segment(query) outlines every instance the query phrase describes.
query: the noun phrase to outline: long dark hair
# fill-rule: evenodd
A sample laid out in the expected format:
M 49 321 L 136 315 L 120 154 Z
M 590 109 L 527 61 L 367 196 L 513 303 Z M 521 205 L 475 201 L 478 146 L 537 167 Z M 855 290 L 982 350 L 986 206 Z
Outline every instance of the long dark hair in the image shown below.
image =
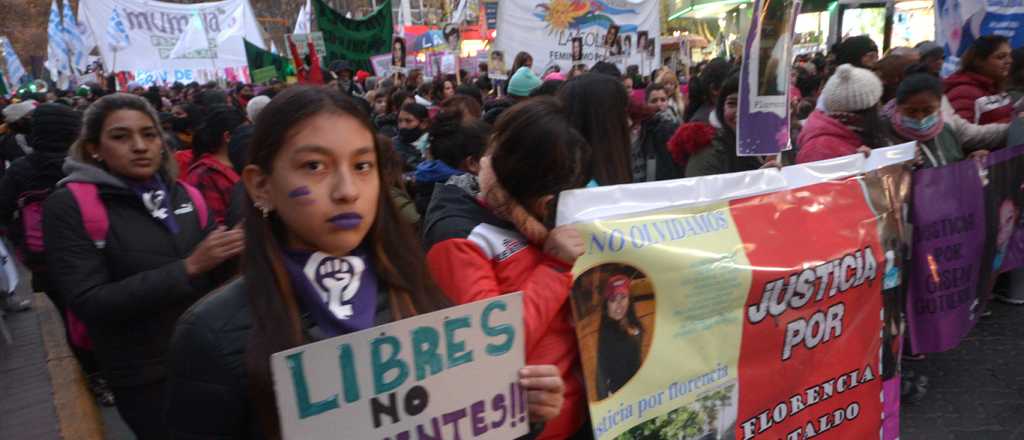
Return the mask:
M 549 97 L 536 97 L 518 104 L 505 111 L 498 119 L 492 138 L 490 152 L 495 176 L 504 189 L 523 206 L 529 206 L 537 198 L 558 193 L 564 190 L 582 186 L 585 181 L 586 164 L 589 151 L 586 141 L 571 125 L 566 110 L 556 99 Z
M 589 164 L 586 168 L 588 175 L 587 180 L 593 179 L 602 185 L 612 185 L 630 183 L 632 179 L 631 150 L 630 130 L 627 122 L 629 99 L 625 89 L 617 79 L 607 75 L 588 73 L 566 82 L 559 91 L 558 96 L 566 108 L 572 125 L 588 141 L 592 152 Z
M 1004 45 L 1009 45 L 1010 43 L 1007 37 L 999 35 L 986 35 L 976 39 L 963 55 L 960 64 L 960 70 L 964 72 L 980 73 L 978 70 L 978 64 L 984 61 L 996 52 Z M 998 81 L 997 86 L 1002 86 Z
M 305 343 L 298 307 L 290 280 L 282 261 L 282 250 L 286 227 L 275 214 L 265 218 L 254 211 L 251 196 L 246 195 L 245 240 L 242 271 L 253 318 L 252 332 L 249 337 L 246 358 L 250 396 L 255 414 L 268 438 L 279 438 L 280 429 L 270 372 L 270 357 L 273 353 Z M 385 289 L 395 320 L 445 307 L 449 303 L 429 278 L 422 249 L 410 226 L 402 221 L 389 197 L 390 167 L 381 167 L 379 177 L 381 190 L 378 198 L 376 218 L 363 243 L 369 253 L 380 281 L 380 289 Z M 353 101 L 333 88 L 299 86 L 290 88 L 275 97 L 257 117 L 249 155 L 249 162 L 269 174 L 286 138 L 300 124 L 319 114 L 337 114 L 353 117 L 369 132 L 374 133 L 373 124 Z M 382 146 L 374 135 L 378 163 L 386 163 Z
M 726 122 L 724 113 L 727 96 L 738 93 L 740 79 L 738 75 L 732 75 L 722 84 L 716 105 L 715 114 L 722 125 L 722 129 L 733 130 Z
M 684 111 L 683 118 L 685 122 L 690 122 L 701 107 L 708 105 L 715 105 L 715 94 L 719 92 L 723 83 L 729 76 L 732 66 L 729 62 L 722 58 L 716 58 L 708 62 L 699 76 L 692 76 L 688 86 L 689 94 L 689 100 Z

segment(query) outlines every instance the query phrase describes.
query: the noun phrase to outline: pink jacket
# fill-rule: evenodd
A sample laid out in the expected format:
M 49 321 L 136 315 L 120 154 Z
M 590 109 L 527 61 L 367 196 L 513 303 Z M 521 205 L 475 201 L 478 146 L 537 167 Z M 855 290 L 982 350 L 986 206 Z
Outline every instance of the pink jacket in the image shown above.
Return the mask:
M 856 153 L 857 148 L 863 144 L 860 137 L 854 132 L 838 121 L 828 116 L 819 110 L 815 110 L 805 122 L 798 138 L 799 151 L 797 157 L 797 163 L 806 163 L 839 157 Z

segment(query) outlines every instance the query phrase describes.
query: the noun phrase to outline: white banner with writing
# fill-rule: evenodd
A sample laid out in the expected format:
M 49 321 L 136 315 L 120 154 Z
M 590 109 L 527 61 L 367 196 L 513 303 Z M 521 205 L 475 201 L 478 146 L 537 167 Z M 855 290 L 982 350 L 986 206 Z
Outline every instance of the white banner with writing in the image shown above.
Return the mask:
M 81 0 L 79 21 L 85 24 L 94 36 L 107 71 L 127 71 L 133 74 L 137 82 L 144 84 L 202 81 L 218 78 L 248 80 L 248 70 L 243 38 L 260 47 L 264 46 L 262 35 L 249 0 L 234 0 L 189 4 L 179 4 L 145 0 Z M 200 19 L 202 30 L 209 43 L 208 47 L 188 52 L 172 58 L 171 53 L 196 15 Z

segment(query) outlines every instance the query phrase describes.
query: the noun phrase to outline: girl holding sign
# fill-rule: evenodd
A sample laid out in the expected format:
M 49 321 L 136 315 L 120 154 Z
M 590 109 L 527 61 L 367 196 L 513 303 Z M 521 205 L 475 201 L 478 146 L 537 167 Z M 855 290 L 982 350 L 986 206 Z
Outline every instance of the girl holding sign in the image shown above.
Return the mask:
M 260 439 L 281 437 L 270 369 L 270 355 L 286 349 L 444 308 L 449 302 L 433 284 L 426 269 L 422 251 L 409 225 L 401 220 L 386 188 L 396 170 L 382 167 L 383 145 L 377 141 L 372 124 L 356 103 L 333 88 L 293 87 L 275 97 L 257 117 L 250 152 L 250 163 L 242 172 L 247 205 L 254 207 L 246 214 L 242 277 L 201 301 L 179 321 L 169 358 L 169 379 L 166 421 L 174 438 Z M 556 417 L 562 403 L 563 383 L 555 366 L 529 366 L 520 371 L 521 384 L 528 392 L 530 419 L 539 423 Z
M 589 432 L 583 426 L 585 406 L 583 385 L 579 377 L 579 363 L 575 332 L 567 302 L 571 288 L 571 267 L 584 248 L 582 238 L 570 225 L 548 230 L 555 216 L 555 195 L 564 190 L 584 186 L 589 148 L 583 137 L 570 123 L 568 114 L 555 98 L 537 97 L 511 107 L 498 121 L 488 151 L 480 161 L 480 197 L 474 196 L 453 185 L 437 186 L 424 222 L 424 233 L 429 249 L 427 256 L 429 268 L 442 289 L 456 303 L 467 303 L 519 291 L 523 292 L 527 363 L 557 364 L 565 382 L 565 404 L 559 416 L 548 423 L 539 439 L 568 439 L 580 431 Z

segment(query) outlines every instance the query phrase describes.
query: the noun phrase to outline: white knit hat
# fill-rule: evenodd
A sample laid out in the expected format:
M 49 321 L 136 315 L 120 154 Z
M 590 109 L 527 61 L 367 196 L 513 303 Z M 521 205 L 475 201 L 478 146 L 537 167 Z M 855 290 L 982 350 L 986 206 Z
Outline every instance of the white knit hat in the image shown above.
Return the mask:
M 822 91 L 822 99 L 827 112 L 858 112 L 874 106 L 878 104 L 883 94 L 883 86 L 879 78 L 872 71 L 847 64 L 838 67 L 836 71 L 827 81 Z

